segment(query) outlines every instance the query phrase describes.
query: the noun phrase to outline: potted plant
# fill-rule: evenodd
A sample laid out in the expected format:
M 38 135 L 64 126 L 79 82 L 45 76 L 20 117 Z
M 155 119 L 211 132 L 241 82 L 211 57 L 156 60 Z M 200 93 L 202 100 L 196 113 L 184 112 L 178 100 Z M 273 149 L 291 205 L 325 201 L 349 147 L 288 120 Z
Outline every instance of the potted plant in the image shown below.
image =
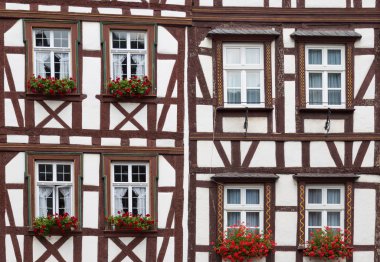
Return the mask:
M 129 79 L 120 79 L 119 77 L 115 80 L 111 80 L 108 85 L 108 90 L 110 94 L 114 97 L 118 98 L 123 97 L 135 97 L 139 98 L 145 96 L 149 94 L 152 88 L 152 84 L 149 80 L 147 76 L 140 78 L 136 76 L 133 76 Z
M 45 78 L 39 75 L 36 77 L 33 75 L 29 80 L 27 83 L 27 87 L 30 91 L 31 93 L 42 94 L 51 96 L 60 95 L 62 96 L 68 94 L 73 93 L 77 90 L 75 82 L 73 78 L 69 78 L 57 79 L 53 77 L 49 77 Z
M 147 231 L 152 229 L 154 224 L 154 220 L 152 218 L 149 214 L 144 215 L 146 216 L 140 215 L 135 215 L 131 213 L 125 212 L 127 213 L 122 213 L 119 211 L 117 215 L 112 215 L 107 218 L 107 220 L 109 224 L 112 228 L 114 230 L 118 230 L 139 231 Z
M 303 252 L 304 256 L 310 257 L 311 260 L 320 261 L 344 260 L 346 258 L 351 258 L 353 254 L 352 251 L 353 249 L 350 243 L 351 234 L 348 230 L 344 230 L 343 234 L 339 229 L 332 229 L 328 227 L 323 228 L 325 229 L 318 229 L 314 232 L 311 233 L 311 239 L 306 243 L 306 247 Z
M 272 239 L 271 230 L 264 234 L 257 234 L 250 229 L 243 225 L 241 225 L 228 229 L 230 230 L 224 232 L 220 239 L 214 246 L 214 251 L 222 257 L 224 261 L 251 261 L 262 258 L 268 256 L 269 252 L 274 248 L 276 244 Z
M 33 224 L 33 231 L 36 236 L 45 236 L 53 234 L 51 233 L 58 234 L 65 234 L 69 232 L 78 228 L 78 219 L 74 216 L 70 216 L 67 212 L 62 215 L 54 214 L 53 216 L 49 215 L 45 217 L 38 217 L 34 219 Z

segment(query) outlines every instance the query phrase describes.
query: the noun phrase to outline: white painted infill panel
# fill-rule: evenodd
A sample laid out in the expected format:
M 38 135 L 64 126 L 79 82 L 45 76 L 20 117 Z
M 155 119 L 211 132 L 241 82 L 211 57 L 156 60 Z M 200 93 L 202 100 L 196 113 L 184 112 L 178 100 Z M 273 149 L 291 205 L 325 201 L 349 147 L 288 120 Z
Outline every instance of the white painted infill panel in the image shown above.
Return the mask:
M 159 166 L 159 173 L 158 186 L 160 187 L 164 187 L 168 186 L 168 187 L 177 185 L 176 184 L 176 175 L 175 170 L 165 158 L 166 157 L 160 156 L 159 157 L 159 162 L 158 160 Z
M 295 43 L 293 39 L 290 35 L 296 30 L 293 28 L 284 28 L 283 31 L 283 40 L 284 48 L 293 48 L 295 47 Z
M 174 243 L 174 237 L 170 237 L 169 240 L 168 244 L 164 257 L 162 261 L 168 262 L 172 262 L 176 261 L 173 259 L 175 258 L 174 253 L 175 248 Z M 162 237 L 157 237 L 157 258 L 158 256 L 160 251 L 163 243 L 164 238 Z
M 22 189 L 8 189 L 7 192 L 9 196 L 11 207 L 12 210 L 15 223 L 16 226 L 24 226 L 23 219 L 23 209 L 24 205 L 23 200 L 23 194 L 24 194 Z M 8 216 L 9 218 L 9 214 L 8 212 Z
M 296 261 L 296 252 L 290 252 L 276 251 L 275 254 L 275 261 L 278 262 L 285 262 Z
M 282 7 L 282 0 L 269 0 L 269 7 L 280 8 Z
M 305 119 L 304 122 L 304 132 L 307 133 L 321 133 L 325 135 L 326 131 L 324 128 L 326 121 L 325 119 Z M 331 119 L 330 122 L 330 129 L 329 133 L 344 133 L 344 126 L 345 120 L 339 119 Z
M 368 261 L 375 261 L 374 258 L 374 252 L 372 251 L 356 251 L 354 252 L 353 253 L 353 261 L 365 262 Z
M 224 166 L 223 162 L 220 157 L 217 150 L 214 145 L 212 141 L 198 141 L 197 144 L 197 163 L 199 167 L 222 167 Z
M 5 238 L 5 247 L 6 261 L 9 262 L 16 261 L 16 255 L 14 249 L 15 248 L 12 241 L 11 235 L 6 235 Z M 22 235 L 17 235 L 16 238 L 18 243 L 21 256 L 21 260 L 24 261 L 23 257 L 24 255 L 24 236 Z
M 376 191 L 373 189 L 355 189 L 354 196 L 355 194 L 354 203 L 354 237 L 353 244 L 364 245 L 375 245 L 375 234 L 376 212 Z
M 107 257 L 108 257 L 108 261 L 113 261 L 117 255 L 121 252 L 121 249 L 109 238 L 108 237 L 107 246 L 108 244 L 107 248 L 108 252 Z
M 99 214 L 98 216 L 99 210 L 99 193 L 97 192 L 92 192 L 84 191 L 83 194 L 83 225 L 81 225 L 85 228 L 98 228 L 98 220 Z
M 213 70 L 212 57 L 210 56 L 203 55 L 199 55 L 200 65 L 201 63 L 201 68 L 203 72 L 206 82 L 209 93 L 212 98 L 213 94 Z
M 264 5 L 264 1 L 262 0 L 223 0 L 222 4 L 224 5 L 222 6 L 240 6 L 245 7 L 243 6 L 250 7 L 263 7 Z
M 66 261 L 73 261 L 73 254 L 74 256 L 73 247 L 73 237 L 70 237 L 69 239 L 65 241 L 65 242 L 58 250 L 59 252 Z
M 297 231 L 297 212 L 276 212 L 275 220 L 276 224 L 281 226 L 276 226 L 275 231 L 276 238 L 275 241 L 278 245 L 292 246 L 296 245 Z
M 33 242 L 32 246 L 33 250 L 33 261 L 37 261 L 40 257 L 46 250 L 46 249 L 40 242 L 36 237 L 33 237 Z M 83 248 L 83 243 L 82 246 Z
M 83 157 L 83 184 L 86 185 L 91 185 L 98 186 L 99 184 L 100 163 L 100 155 L 98 154 L 84 154 Z
M 354 70 L 355 74 L 354 83 L 354 92 L 355 96 L 356 96 L 368 72 L 370 67 L 374 60 L 374 55 L 357 55 L 359 56 L 355 56 Z
M 22 184 L 24 183 L 25 175 L 25 154 L 24 152 L 20 152 L 6 165 L 5 170 L 5 179 L 6 183 L 18 183 Z
M 287 74 L 295 74 L 295 56 L 293 55 L 284 55 L 284 73 Z
M 186 17 L 186 12 L 178 11 L 172 11 L 166 10 L 162 10 L 161 12 L 161 16 L 166 17 Z
M 157 220 L 158 228 L 166 228 L 167 223 L 168 213 L 169 213 L 172 201 L 173 193 L 158 193 L 158 201 L 157 199 L 158 207 L 158 216 L 157 214 L 158 222 Z M 171 221 L 171 228 L 175 227 L 174 226 L 174 218 L 172 223 Z
M 153 16 L 154 14 L 154 10 L 150 9 L 134 9 L 132 8 L 130 9 L 131 15 L 148 16 Z
M 100 23 L 94 22 L 83 22 L 82 25 L 83 42 L 82 42 L 84 51 L 85 50 L 100 50 Z
M 213 106 L 209 105 L 197 105 L 196 108 L 196 128 L 197 132 L 213 132 L 213 125 L 214 113 Z
M 92 145 L 92 139 L 91 137 L 81 136 L 70 136 L 69 139 L 70 144 L 81 145 Z
M 58 5 L 38 5 L 38 11 L 54 12 L 59 12 L 61 11 L 61 7 Z
M 293 174 L 276 174 L 280 177 L 276 181 L 276 203 L 275 201 L 276 206 L 297 206 L 297 181 L 293 178 Z
M 213 0 L 199 0 L 199 5 L 202 6 L 213 6 Z
M 14 126 L 18 127 L 19 125 L 17 121 L 16 113 L 11 99 L 4 99 L 4 103 L 5 103 L 4 107 L 5 111 L 5 125 L 8 126 Z M 19 104 L 22 117 L 23 121 L 24 120 L 25 112 L 25 104 L 24 99 L 18 99 L 18 102 Z
M 285 119 L 284 123 L 285 127 L 285 132 L 289 133 L 293 133 L 296 131 L 295 114 L 296 116 L 295 101 L 295 92 L 296 94 L 295 87 L 295 81 L 284 81 L 284 92 L 285 104 L 284 102 L 285 110 Z
M 137 138 L 131 138 L 129 139 L 130 141 L 130 146 L 146 146 L 147 144 L 147 139 Z
M 364 174 L 360 174 L 359 178 L 355 181 L 357 182 L 372 183 L 379 183 L 380 185 L 380 176 L 376 174 L 370 174 L 366 175 Z
M 102 14 L 108 14 L 121 15 L 122 13 L 122 9 L 120 8 L 98 8 L 99 13 Z
M 355 29 L 355 32 L 359 33 L 362 37 L 356 41 L 355 42 L 355 48 L 373 48 L 374 46 L 374 29 L 372 28 L 359 28 Z M 371 1 L 373 0 L 369 0 Z
M 375 99 L 375 77 L 374 75 L 371 81 L 365 94 L 364 93 L 363 99 Z
M 17 10 L 26 11 L 30 10 L 30 5 L 28 4 L 11 3 L 10 3 L 6 3 L 5 8 L 7 10 Z
M 357 106 L 355 107 L 354 118 L 354 132 L 374 132 L 374 107 L 372 106 Z
M 85 7 L 73 6 L 69 6 L 68 9 L 69 12 L 78 13 L 91 13 L 92 9 L 91 7 Z
M 285 163 L 285 167 L 301 167 L 302 165 L 302 143 L 300 142 L 296 142 L 290 141 L 292 142 L 285 142 L 284 145 L 284 153 Z
M 23 54 L 6 54 L 9 63 L 12 74 L 13 79 L 16 91 L 24 92 L 25 90 L 25 78 L 19 76 L 25 76 L 25 55 Z
M 210 48 L 212 48 L 212 39 L 208 37 L 206 37 L 200 42 L 199 47 Z
M 160 97 L 165 97 L 167 91 L 170 78 L 174 67 L 175 61 L 176 60 L 157 60 L 157 96 Z
M 138 244 L 133 250 L 133 251 L 138 258 L 142 261 L 147 261 L 146 258 L 147 239 L 146 237 L 145 239 Z
M 362 0 L 362 7 L 365 8 L 375 8 L 376 6 L 376 0 Z
M 185 5 L 185 0 L 167 0 L 166 3 L 166 4 L 179 5 Z
M 162 131 L 176 132 L 177 130 L 177 105 L 170 105 L 169 109 L 164 120 L 165 121 L 163 126 Z M 159 104 L 157 107 L 157 127 L 160 120 L 162 111 L 164 106 L 163 104 Z
M 346 0 L 333 0 L 335 1 L 327 0 L 305 0 L 305 7 L 308 8 L 345 8 L 346 6 Z
M 241 133 L 245 133 L 244 125 L 245 119 L 244 117 L 223 117 L 222 124 L 223 128 L 223 132 Z M 267 117 L 248 117 L 248 122 L 247 133 L 267 133 L 268 127 L 268 121 Z M 197 117 L 197 121 L 198 123 L 198 119 Z
M 275 142 L 269 141 L 260 141 L 260 142 L 252 159 L 249 165 L 249 167 L 275 167 L 276 165 L 276 153 Z
M 374 165 L 374 151 L 375 153 L 374 146 L 374 141 L 371 141 L 365 154 L 361 167 L 373 167 Z M 360 141 L 354 141 L 353 144 L 353 163 L 354 163 L 358 153 L 358 151 L 362 142 Z
M 209 245 L 209 240 L 210 242 L 209 236 L 210 232 L 209 223 L 209 214 L 210 204 L 211 204 L 209 200 L 209 189 L 207 188 L 196 188 L 196 233 L 196 244 L 199 245 Z
M 83 236 L 82 239 L 82 261 L 98 261 L 98 247 L 97 249 L 98 243 L 98 237 L 94 236 Z
M 30 138 L 26 135 L 7 135 L 7 143 L 24 143 L 24 144 L 28 143 L 29 139 Z
M 178 52 L 178 42 L 174 37 L 166 28 L 162 26 L 158 26 L 158 34 L 157 49 L 157 53 L 162 54 L 177 54 Z
M 315 142 L 310 142 L 310 167 L 336 167 L 334 160 L 332 158 L 328 148 L 326 142 L 321 141 L 317 141 Z
M 20 19 L 7 31 L 4 34 L 4 46 L 20 46 L 20 47 L 24 46 L 23 37 L 23 21 Z
M 46 135 L 40 135 L 40 143 L 43 144 L 60 144 L 60 136 Z
M 209 253 L 207 252 L 196 252 L 195 257 L 195 261 L 198 262 L 205 262 L 209 261 Z

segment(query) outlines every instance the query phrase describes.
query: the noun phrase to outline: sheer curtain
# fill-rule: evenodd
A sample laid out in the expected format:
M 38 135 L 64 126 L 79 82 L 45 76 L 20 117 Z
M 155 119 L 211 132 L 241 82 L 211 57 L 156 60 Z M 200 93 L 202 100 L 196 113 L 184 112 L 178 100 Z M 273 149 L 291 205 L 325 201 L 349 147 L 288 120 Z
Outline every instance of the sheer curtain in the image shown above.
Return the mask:
M 314 65 L 318 65 L 322 64 L 322 50 L 314 49 L 310 49 L 308 53 L 308 63 Z
M 340 212 L 328 212 L 327 215 L 327 226 L 340 226 Z
M 340 65 L 341 63 L 341 51 L 339 50 L 328 50 L 328 64 L 331 65 Z
M 145 64 L 145 55 L 131 55 L 131 65 L 135 65 L 136 67 L 136 73 L 134 73 L 138 76 L 144 76 L 145 74 L 144 66 Z
M 146 213 L 146 188 L 139 187 L 136 187 L 132 188 L 132 190 L 137 196 L 137 208 L 138 214 L 145 215 Z
M 261 83 L 260 78 L 260 71 L 256 70 L 257 71 L 246 71 L 246 75 L 247 95 L 247 103 L 256 103 L 256 104 L 260 103 L 260 87 Z
M 320 189 L 309 189 L 308 192 L 308 203 L 311 204 L 321 204 L 322 202 L 322 190 Z
M 308 226 L 313 226 L 318 227 L 322 226 L 322 213 L 320 212 L 309 212 L 308 215 Z
M 231 226 L 238 225 L 241 223 L 241 219 L 240 212 L 227 212 L 227 226 Z
M 246 192 L 246 204 L 259 204 L 260 202 L 260 191 L 256 189 L 247 189 Z
M 227 204 L 240 204 L 241 200 L 240 202 L 240 189 L 227 189 Z
M 227 71 L 227 102 L 233 104 L 239 104 L 241 101 L 241 72 L 240 70 L 237 70 L 233 71 Z
M 258 227 L 260 226 L 259 213 L 260 212 L 247 212 L 246 215 L 246 226 L 249 227 Z
M 52 209 L 52 207 L 48 207 L 47 204 L 47 198 L 52 195 L 53 191 L 53 188 L 49 187 L 39 187 L 39 216 L 47 216 L 48 212 L 48 209 Z
M 328 76 L 328 89 L 329 87 L 328 94 L 328 103 L 332 105 L 340 105 L 341 103 L 341 74 L 339 73 L 329 73 Z
M 327 203 L 330 204 L 340 204 L 340 190 L 338 189 L 328 189 L 327 192 Z
M 123 206 L 123 198 L 128 191 L 128 188 L 114 188 L 114 203 L 115 213 L 116 215 L 118 211 L 123 212 L 124 207 Z
M 49 77 L 51 72 L 50 63 L 50 52 L 37 52 L 36 55 L 36 76 L 41 75 L 39 76 L 46 77 L 47 77 L 47 72 Z
M 59 192 L 63 195 L 64 199 L 64 212 L 70 214 L 71 214 L 71 188 L 69 187 L 65 187 L 63 188 L 59 188 Z
M 56 53 L 54 54 L 55 60 L 55 76 L 60 79 L 67 78 L 69 77 L 69 54 L 67 53 Z M 59 68 L 56 67 L 59 66 Z M 57 70 L 58 69 L 60 70 Z
M 126 67 L 124 67 L 122 66 L 127 64 L 126 63 L 127 55 L 123 54 L 114 54 L 113 57 L 113 79 L 115 79 L 118 77 L 122 78 L 127 77 Z
M 309 103 L 312 104 L 322 104 L 322 74 L 320 73 L 309 73 Z

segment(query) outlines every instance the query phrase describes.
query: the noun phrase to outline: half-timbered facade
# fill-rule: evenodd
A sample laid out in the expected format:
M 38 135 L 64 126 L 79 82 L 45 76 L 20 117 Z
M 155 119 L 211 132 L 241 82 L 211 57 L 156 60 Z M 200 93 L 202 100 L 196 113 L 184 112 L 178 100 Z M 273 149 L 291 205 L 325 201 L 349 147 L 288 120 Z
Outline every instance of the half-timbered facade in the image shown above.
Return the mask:
M 380 255 L 380 103 L 380 0 L 133 0 L 101 1 L 8 0 L 0 2 L 0 109 L 0 249 L 0 261 L 219 261 L 211 246 L 225 229 L 241 222 L 260 231 L 272 230 L 277 245 L 276 252 L 261 261 L 303 261 L 302 250 L 312 230 L 326 226 L 352 231 L 353 261 L 379 261 Z M 63 236 L 36 237 L 31 229 L 34 217 L 66 212 L 79 218 L 80 228 Z M 153 229 L 146 232 L 115 231 L 107 225 L 106 218 L 118 211 L 150 214 L 155 222 Z M 152 81 L 153 87 L 147 96 L 114 98 L 107 89 L 110 79 L 145 76 Z M 69 94 L 52 96 L 33 93 L 27 83 L 33 76 L 71 78 L 76 84 L 76 90 Z

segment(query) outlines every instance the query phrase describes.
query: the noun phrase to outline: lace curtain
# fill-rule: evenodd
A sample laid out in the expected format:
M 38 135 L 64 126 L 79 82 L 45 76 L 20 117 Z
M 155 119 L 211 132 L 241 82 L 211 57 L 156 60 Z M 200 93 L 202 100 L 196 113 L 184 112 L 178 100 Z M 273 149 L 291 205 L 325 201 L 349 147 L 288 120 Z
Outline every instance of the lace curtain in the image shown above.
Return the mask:
M 50 52 L 37 52 L 36 55 L 36 76 L 41 75 L 39 76 L 46 77 L 51 76 L 51 71 L 50 56 Z
M 53 188 L 49 187 L 39 187 L 39 216 L 47 216 L 49 208 L 51 211 L 53 207 L 51 206 L 48 207 L 47 201 L 48 197 L 53 198 L 52 194 L 53 192 Z
M 124 212 L 123 199 L 124 197 L 125 199 L 125 195 L 128 194 L 128 188 L 114 188 L 114 204 L 115 214 L 120 211 L 120 212 Z
M 55 70 L 55 77 L 61 79 L 70 77 L 69 76 L 69 54 L 67 53 L 56 53 L 54 54 Z
M 65 187 L 63 188 L 59 188 L 59 193 L 62 194 L 63 198 L 64 198 L 64 212 L 70 214 L 71 214 L 71 189 L 69 187 Z M 61 208 L 63 207 L 58 207 Z
M 137 188 L 139 187 L 135 187 L 133 188 L 132 189 L 133 193 L 137 196 L 137 214 L 140 214 L 145 215 L 146 213 L 146 188 L 141 188 L 143 187 Z

